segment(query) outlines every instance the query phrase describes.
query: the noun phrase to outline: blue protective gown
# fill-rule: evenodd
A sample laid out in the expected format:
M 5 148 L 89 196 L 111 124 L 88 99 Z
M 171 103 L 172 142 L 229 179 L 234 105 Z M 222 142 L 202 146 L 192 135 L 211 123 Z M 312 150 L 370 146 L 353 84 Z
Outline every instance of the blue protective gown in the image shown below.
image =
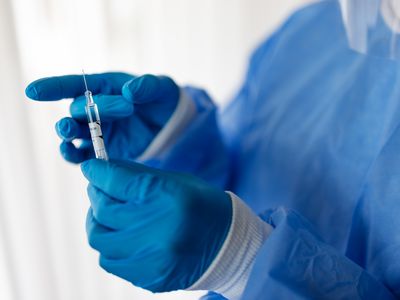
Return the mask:
M 323 1 L 300 10 L 293 14 L 278 31 L 258 48 L 251 59 L 246 79 L 238 95 L 220 117 L 220 132 L 229 153 L 230 163 L 225 163 L 226 154 L 215 141 L 219 135 L 214 132 L 213 118 L 205 115 L 202 121 L 206 126 L 197 125 L 170 157 L 178 158 L 183 152 L 188 156 L 186 145 L 193 143 L 200 145 L 208 134 L 213 133 L 216 139 L 208 139 L 209 149 L 203 149 L 203 156 L 189 155 L 197 167 L 203 166 L 208 177 L 229 178 L 226 188 L 236 193 L 258 214 L 276 228 L 260 250 L 242 299 L 392 299 L 400 295 L 400 63 L 362 55 L 349 50 L 337 1 Z M 209 294 L 205 299 L 220 299 L 217 294 Z M 206 130 L 202 135 L 194 133 Z

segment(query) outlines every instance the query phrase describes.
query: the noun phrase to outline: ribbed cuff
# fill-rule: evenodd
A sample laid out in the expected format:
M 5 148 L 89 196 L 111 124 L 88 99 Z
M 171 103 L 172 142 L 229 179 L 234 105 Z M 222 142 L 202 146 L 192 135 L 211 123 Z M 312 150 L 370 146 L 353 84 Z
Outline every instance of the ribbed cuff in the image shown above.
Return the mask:
M 182 132 L 194 117 L 196 113 L 196 107 L 191 98 L 183 89 L 181 89 L 177 107 L 172 115 L 169 120 L 143 153 L 136 159 L 139 161 L 143 161 L 156 158 L 164 151 L 173 145 Z
M 210 266 L 200 279 L 186 290 L 210 290 L 218 293 L 229 299 L 233 300 L 240 299 L 246 285 L 258 251 L 268 237 L 272 230 L 272 226 L 264 222 L 252 212 L 250 208 L 239 198 L 235 194 L 228 192 L 231 197 L 233 210 L 232 221 L 230 229 L 226 239 L 219 253 Z

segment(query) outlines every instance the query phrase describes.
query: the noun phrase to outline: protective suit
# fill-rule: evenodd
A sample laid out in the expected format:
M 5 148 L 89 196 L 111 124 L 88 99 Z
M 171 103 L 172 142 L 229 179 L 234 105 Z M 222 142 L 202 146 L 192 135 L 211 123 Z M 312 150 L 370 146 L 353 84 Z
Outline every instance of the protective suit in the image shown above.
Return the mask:
M 184 199 L 193 198 L 193 204 L 206 206 L 205 212 L 217 206 L 204 199 L 224 198 L 215 192 L 196 197 L 209 189 L 195 179 L 186 178 L 186 185 L 197 189 L 184 189 L 174 174 L 164 173 L 160 170 L 187 172 L 202 178 L 211 186 L 230 191 L 233 205 L 243 212 L 240 222 L 231 221 L 247 240 L 242 244 L 253 243 L 254 237 L 241 230 L 252 223 L 247 232 L 259 232 L 258 245 L 248 250 L 255 253 L 251 258 L 241 249 L 246 266 L 238 266 L 238 272 L 227 263 L 223 263 L 230 273 L 214 272 L 221 277 L 234 277 L 241 272 L 246 275 L 238 279 L 244 286 L 239 299 L 393 299 L 400 296 L 400 217 L 400 159 L 398 155 L 400 144 L 400 62 L 359 54 L 350 49 L 338 1 L 323 1 L 296 12 L 264 43 L 253 54 L 243 86 L 226 110 L 217 115 L 215 106 L 204 91 L 191 87 L 182 88 L 181 92 L 194 102 L 196 114 L 180 128 L 169 146 L 139 157 L 140 162 L 157 169 L 145 171 L 153 176 L 145 184 L 133 185 L 136 199 L 147 201 L 146 194 L 155 190 L 153 202 L 175 227 L 180 228 L 174 220 L 183 210 L 172 203 L 170 208 L 162 204 L 165 194 L 170 202 L 176 200 L 169 187 L 172 179 L 174 189 Z M 137 123 L 147 130 L 135 131 L 135 138 L 143 140 L 139 148 L 125 132 L 117 141 L 110 140 L 111 153 L 132 161 L 145 148 L 157 148 L 151 140 L 164 132 L 166 115 L 160 120 L 151 115 L 155 106 L 160 111 L 172 110 L 177 105 L 177 90 L 168 79 L 146 78 L 134 79 L 126 84 L 119 74 L 106 81 L 103 74 L 99 82 L 114 83 L 111 87 L 104 83 L 98 90 L 99 94 L 109 92 L 114 97 L 128 99 L 133 111 L 141 113 L 132 119 L 132 128 L 137 128 Z M 101 217 L 94 215 L 101 197 L 112 207 L 131 198 L 116 191 L 118 177 L 129 187 L 140 165 L 128 166 L 92 162 L 88 166 L 101 167 L 102 180 L 92 179 L 85 163 L 84 174 L 95 188 L 89 189 L 93 210 L 89 224 L 89 240 L 102 255 L 109 250 L 114 261 L 105 265 L 113 273 L 134 283 L 144 279 L 129 263 L 136 262 L 131 258 L 126 265 L 118 256 L 126 254 L 125 239 L 101 227 Z M 222 290 L 214 286 L 208 271 L 227 249 L 226 242 L 232 230 L 226 233 L 227 221 L 221 225 L 215 224 L 216 230 L 208 230 L 206 225 L 187 226 L 190 236 L 214 238 L 217 231 L 216 245 L 210 252 L 206 238 L 202 244 L 202 255 L 180 252 L 191 257 L 190 263 L 197 266 L 199 261 L 207 263 L 195 279 L 187 265 L 179 264 L 186 259 L 165 261 L 155 246 L 140 253 L 157 266 L 157 259 L 163 261 L 163 266 L 176 265 L 182 279 L 171 288 Z M 37 100 L 53 100 L 78 96 L 71 108 L 72 117 L 79 121 L 81 84 L 76 84 L 76 77 L 46 79 L 29 87 L 26 95 Z M 58 134 L 69 143 L 61 148 L 64 158 L 77 163 L 92 157 L 88 150 L 72 148 L 70 140 L 83 135 L 78 123 L 71 119 L 57 125 Z M 155 86 L 175 91 L 169 102 L 146 108 L 149 93 L 155 92 L 136 82 L 149 80 Z M 168 281 L 150 273 L 149 281 L 157 283 L 156 291 L 165 291 Z M 237 219 L 234 207 L 232 217 L 228 209 L 218 209 L 224 220 Z M 121 248 L 105 241 L 103 232 L 119 241 Z M 151 245 L 156 244 L 155 234 L 142 235 Z M 107 222 L 116 220 L 109 210 L 102 210 Z M 151 214 L 143 212 L 142 224 L 150 224 Z M 217 293 L 210 293 L 203 299 L 222 299 Z M 111 123 L 109 131 L 118 134 L 117 123 Z M 135 224 L 142 230 L 154 230 L 153 226 Z M 117 168 L 121 175 L 113 176 L 109 169 Z M 232 281 L 222 283 L 227 291 L 232 286 Z M 252 209 L 243 208 L 242 201 Z M 118 214 L 128 211 L 118 209 Z M 137 222 L 137 217 L 127 220 Z M 68 89 L 59 87 L 68 84 Z
M 247 202 L 255 211 L 276 228 L 260 250 L 242 299 L 389 299 L 400 296 L 400 217 L 400 159 L 398 155 L 400 144 L 400 66 L 398 62 L 358 54 L 348 48 L 345 31 L 342 23 L 338 1 L 325 1 L 300 10 L 290 17 L 276 33 L 259 47 L 253 55 L 243 87 L 226 111 L 220 116 L 221 130 L 231 153 L 231 173 L 228 188 Z

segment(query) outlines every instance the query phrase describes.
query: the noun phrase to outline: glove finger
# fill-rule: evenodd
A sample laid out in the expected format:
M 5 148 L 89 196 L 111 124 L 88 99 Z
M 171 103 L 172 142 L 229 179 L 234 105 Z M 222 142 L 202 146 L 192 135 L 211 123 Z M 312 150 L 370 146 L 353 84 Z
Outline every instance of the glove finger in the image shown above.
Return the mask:
M 85 87 L 82 75 L 66 75 L 64 76 L 58 76 L 39 79 L 29 84 L 25 91 L 26 95 L 33 100 L 46 101 L 50 101 L 59 100 L 65 98 L 74 98 L 85 93 Z M 101 93 L 106 94 L 119 94 L 124 83 L 135 77 L 126 73 L 112 72 L 109 73 L 106 73 L 87 75 L 86 76 L 88 87 L 91 90 L 93 94 Z
M 131 225 L 133 221 L 131 212 L 132 210 L 132 206 L 131 208 L 116 199 L 113 199 L 91 184 L 89 184 L 87 190 L 88 196 L 90 200 L 94 216 L 98 223 L 109 228 L 116 230 L 121 230 Z
M 127 99 L 131 101 L 135 104 L 143 104 L 151 102 L 155 102 L 170 101 L 173 99 L 177 99 L 179 95 L 179 88 L 171 78 L 164 76 L 157 76 L 148 74 L 138 77 L 134 78 L 124 84 L 122 88 L 122 95 Z M 166 95 L 171 95 L 167 98 Z
M 69 162 L 77 164 L 89 159 L 94 158 L 94 153 L 92 144 L 91 140 L 83 140 L 81 145 L 77 148 L 72 142 L 68 142 L 64 141 L 60 144 L 60 151 L 63 158 Z
M 180 90 L 173 80 L 168 77 L 164 76 L 145 75 L 131 80 L 124 84 L 122 91 L 123 96 L 134 104 L 135 113 L 139 115 L 151 125 L 162 127 L 168 120 L 176 108 L 179 98 Z
M 166 277 L 168 270 L 166 270 L 163 262 L 173 259 L 170 255 L 172 255 L 165 249 L 147 249 L 138 255 L 122 259 L 113 259 L 102 254 L 100 257 L 99 263 L 102 268 L 108 272 L 116 275 L 132 283 L 136 286 L 155 292 L 164 292 L 165 290 L 159 290 L 160 282 L 160 278 Z
M 94 216 L 98 223 L 109 228 L 116 230 L 124 230 L 128 229 L 135 230 L 137 234 L 148 229 L 156 223 L 158 227 L 166 217 L 166 215 L 162 208 L 159 204 L 154 203 L 143 205 L 139 205 L 135 203 L 127 202 L 122 202 L 109 196 L 91 184 L 89 184 L 87 188 L 88 197 L 89 197 Z M 164 232 L 164 229 L 159 229 L 158 232 Z
M 119 95 L 107 95 L 99 94 L 93 96 L 93 98 L 98 107 L 99 112 L 101 121 L 112 121 L 117 119 L 121 119 L 127 117 L 131 115 L 133 111 L 133 105 L 123 97 Z M 86 100 L 85 96 L 79 96 L 71 103 L 70 108 L 70 112 L 72 117 L 80 121 L 86 121 L 87 119 L 85 108 L 86 104 Z
M 159 197 L 159 194 L 163 188 L 158 186 L 163 185 L 162 178 L 159 171 L 137 163 L 131 163 L 128 165 L 110 161 L 107 162 L 99 160 L 91 160 L 85 162 L 81 165 L 81 169 L 84 175 L 88 180 L 92 184 L 110 196 L 124 202 L 131 202 L 139 203 Z
M 115 231 L 102 225 L 98 223 L 94 216 L 92 207 L 90 207 L 87 214 L 86 221 L 86 231 L 89 245 L 94 249 L 101 252 L 108 248 L 107 244 L 109 241 L 108 235 L 109 237 Z
M 70 142 L 75 139 L 86 139 L 90 138 L 90 132 L 87 123 L 82 124 L 72 118 L 66 117 L 57 122 L 55 126 L 56 131 L 59 137 L 65 141 Z
M 114 230 L 100 223 L 95 216 L 93 207 L 91 207 L 87 215 L 86 228 L 88 239 L 90 246 L 98 251 L 103 255 L 109 258 L 118 259 L 128 258 L 128 257 L 137 255 L 142 252 L 150 248 L 154 249 L 160 247 L 156 245 L 160 242 L 155 238 L 148 238 L 153 236 L 151 229 L 142 226 L 139 231 L 131 228 L 123 230 Z

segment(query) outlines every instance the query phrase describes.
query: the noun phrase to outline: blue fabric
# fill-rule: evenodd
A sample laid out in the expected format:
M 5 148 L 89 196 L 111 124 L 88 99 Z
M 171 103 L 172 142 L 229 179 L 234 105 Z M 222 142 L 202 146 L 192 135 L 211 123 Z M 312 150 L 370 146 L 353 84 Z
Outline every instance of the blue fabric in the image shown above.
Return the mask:
M 400 235 L 397 230 L 400 226 L 400 220 L 399 216 L 400 204 L 399 198 L 400 192 L 400 163 L 399 159 L 400 139 L 400 127 L 398 126 L 382 149 L 379 155 L 369 171 L 368 176 L 354 213 L 353 221 L 349 241 L 347 247 L 347 256 L 359 265 L 363 266 L 380 281 L 384 283 L 397 297 L 400 297 Z
M 288 19 L 274 34 L 257 49 L 252 57 L 244 85 L 220 119 L 223 134 L 231 153 L 231 176 L 227 188 L 235 192 L 260 214 L 271 208 L 282 206 L 286 207 L 264 215 L 265 220 L 274 225 L 275 229 L 260 251 L 242 299 L 389 299 L 400 296 L 400 235 L 398 231 L 400 224 L 400 176 L 399 169 L 400 129 L 400 66 L 398 62 L 362 55 L 349 51 L 337 1 L 323 1 L 300 10 Z
M 287 209 L 279 209 L 263 216 L 275 229 L 260 251 L 242 299 L 389 299 L 400 296 L 400 237 L 398 230 L 400 223 L 399 163 L 400 135 L 398 128 L 400 120 L 400 66 L 398 62 L 360 55 L 348 49 L 338 3 L 334 1 L 324 1 L 298 11 L 269 39 L 260 46 L 252 57 L 246 80 L 238 95 L 221 117 L 222 131 L 231 153 L 231 177 L 227 188 L 238 194 L 258 213 L 283 205 Z
M 344 256 L 331 246 L 325 243 L 318 235 L 311 224 L 301 216 L 295 212 L 284 209 L 278 209 L 265 218 L 275 227 L 275 231 L 265 243 L 259 252 L 247 287 L 241 299 L 261 299 L 266 295 L 272 295 L 276 299 L 383 299 L 396 299 L 383 284 L 348 258 Z
M 230 172 L 229 155 L 227 148 L 222 140 L 222 136 L 217 123 L 217 108 L 205 91 L 194 87 L 185 87 L 184 90 L 195 102 L 197 112 L 195 116 L 188 125 L 184 132 L 178 139 L 172 148 L 165 151 L 158 157 L 151 161 L 144 162 L 148 165 L 162 169 L 169 170 L 192 173 L 198 176 L 214 186 L 222 188 L 225 187 Z
M 162 292 L 188 288 L 205 272 L 220 250 L 229 230 L 232 217 L 232 207 L 230 196 L 221 190 L 213 187 L 194 176 L 183 173 L 167 172 L 145 166 L 141 164 L 125 162 L 108 162 L 94 159 L 84 162 L 81 166 L 84 176 L 89 180 L 88 193 L 91 203 L 87 219 L 87 232 L 90 245 L 101 253 L 100 264 L 105 270 L 129 281 L 135 285 L 154 292 Z

